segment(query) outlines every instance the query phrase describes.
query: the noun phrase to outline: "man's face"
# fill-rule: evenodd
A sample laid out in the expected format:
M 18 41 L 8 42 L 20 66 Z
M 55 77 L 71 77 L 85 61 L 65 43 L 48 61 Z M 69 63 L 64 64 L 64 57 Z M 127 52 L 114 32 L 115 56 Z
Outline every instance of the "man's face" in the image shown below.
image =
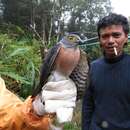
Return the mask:
M 123 32 L 123 27 L 120 25 L 113 25 L 100 29 L 100 42 L 101 48 L 102 48 L 104 52 L 106 57 L 109 58 L 117 57 L 116 56 L 114 49 L 115 48 L 116 48 L 117 54 L 117 56 L 122 54 L 124 45 L 127 42 L 128 38 L 128 34 L 125 34 L 124 30 Z

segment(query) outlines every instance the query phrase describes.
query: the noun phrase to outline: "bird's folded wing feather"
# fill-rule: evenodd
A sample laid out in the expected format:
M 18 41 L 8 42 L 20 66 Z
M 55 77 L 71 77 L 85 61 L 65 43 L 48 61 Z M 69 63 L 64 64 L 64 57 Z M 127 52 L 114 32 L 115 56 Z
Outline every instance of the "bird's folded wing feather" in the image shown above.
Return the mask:
M 80 59 L 78 64 L 72 72 L 70 76 L 70 77 L 74 82 L 76 84 L 77 90 L 77 100 L 82 98 L 83 95 L 85 90 L 88 86 L 89 82 L 89 62 L 87 54 L 82 50 L 80 50 Z
M 42 89 L 42 88 L 47 81 L 48 78 L 50 74 L 54 67 L 54 63 L 57 56 L 61 47 L 60 44 L 56 44 L 53 48 L 50 49 L 45 58 L 43 62 L 44 62 L 41 68 L 40 82 L 36 88 L 34 90 L 32 94 L 32 96 L 36 96 Z

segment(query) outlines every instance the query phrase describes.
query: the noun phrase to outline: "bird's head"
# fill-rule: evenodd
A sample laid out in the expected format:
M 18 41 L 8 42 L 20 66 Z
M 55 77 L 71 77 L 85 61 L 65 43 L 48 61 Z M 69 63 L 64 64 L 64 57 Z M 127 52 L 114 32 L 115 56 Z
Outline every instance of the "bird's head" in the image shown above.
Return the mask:
M 61 39 L 60 43 L 64 45 L 66 47 L 71 47 L 69 48 L 74 47 L 75 47 L 81 43 L 82 43 L 82 40 L 78 34 L 70 33 L 68 34 Z

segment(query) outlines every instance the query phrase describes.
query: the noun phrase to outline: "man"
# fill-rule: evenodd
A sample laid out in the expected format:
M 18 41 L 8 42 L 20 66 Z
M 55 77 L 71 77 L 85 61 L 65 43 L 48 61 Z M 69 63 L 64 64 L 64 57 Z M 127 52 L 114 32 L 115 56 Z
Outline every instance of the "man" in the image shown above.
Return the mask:
M 113 13 L 112 13 L 100 20 L 97 25 L 97 29 L 101 48 L 104 56 L 92 62 L 90 72 L 90 85 L 86 92 L 84 96 L 83 102 L 82 113 L 82 130 L 130 130 L 130 66 L 130 57 L 129 55 L 124 53 L 123 49 L 124 47 L 127 43 L 128 39 L 129 27 L 127 19 L 124 16 Z

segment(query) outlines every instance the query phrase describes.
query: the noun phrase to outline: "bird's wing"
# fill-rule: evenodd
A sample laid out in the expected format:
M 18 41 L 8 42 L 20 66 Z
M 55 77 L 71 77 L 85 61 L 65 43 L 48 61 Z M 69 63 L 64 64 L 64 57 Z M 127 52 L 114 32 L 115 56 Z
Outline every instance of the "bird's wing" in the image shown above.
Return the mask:
M 80 59 L 78 64 L 72 72 L 70 76 L 70 77 L 74 82 L 76 84 L 77 90 L 77 100 L 82 98 L 83 95 L 85 90 L 88 86 L 89 82 L 89 62 L 87 54 L 82 50 L 80 50 Z
M 56 44 L 55 46 L 50 49 L 45 58 L 42 65 L 40 75 L 40 81 L 37 87 L 33 90 L 32 95 L 33 97 L 37 95 L 42 89 L 42 88 L 47 81 L 49 76 L 55 65 L 54 64 L 56 58 L 58 54 L 61 47 L 60 44 Z

